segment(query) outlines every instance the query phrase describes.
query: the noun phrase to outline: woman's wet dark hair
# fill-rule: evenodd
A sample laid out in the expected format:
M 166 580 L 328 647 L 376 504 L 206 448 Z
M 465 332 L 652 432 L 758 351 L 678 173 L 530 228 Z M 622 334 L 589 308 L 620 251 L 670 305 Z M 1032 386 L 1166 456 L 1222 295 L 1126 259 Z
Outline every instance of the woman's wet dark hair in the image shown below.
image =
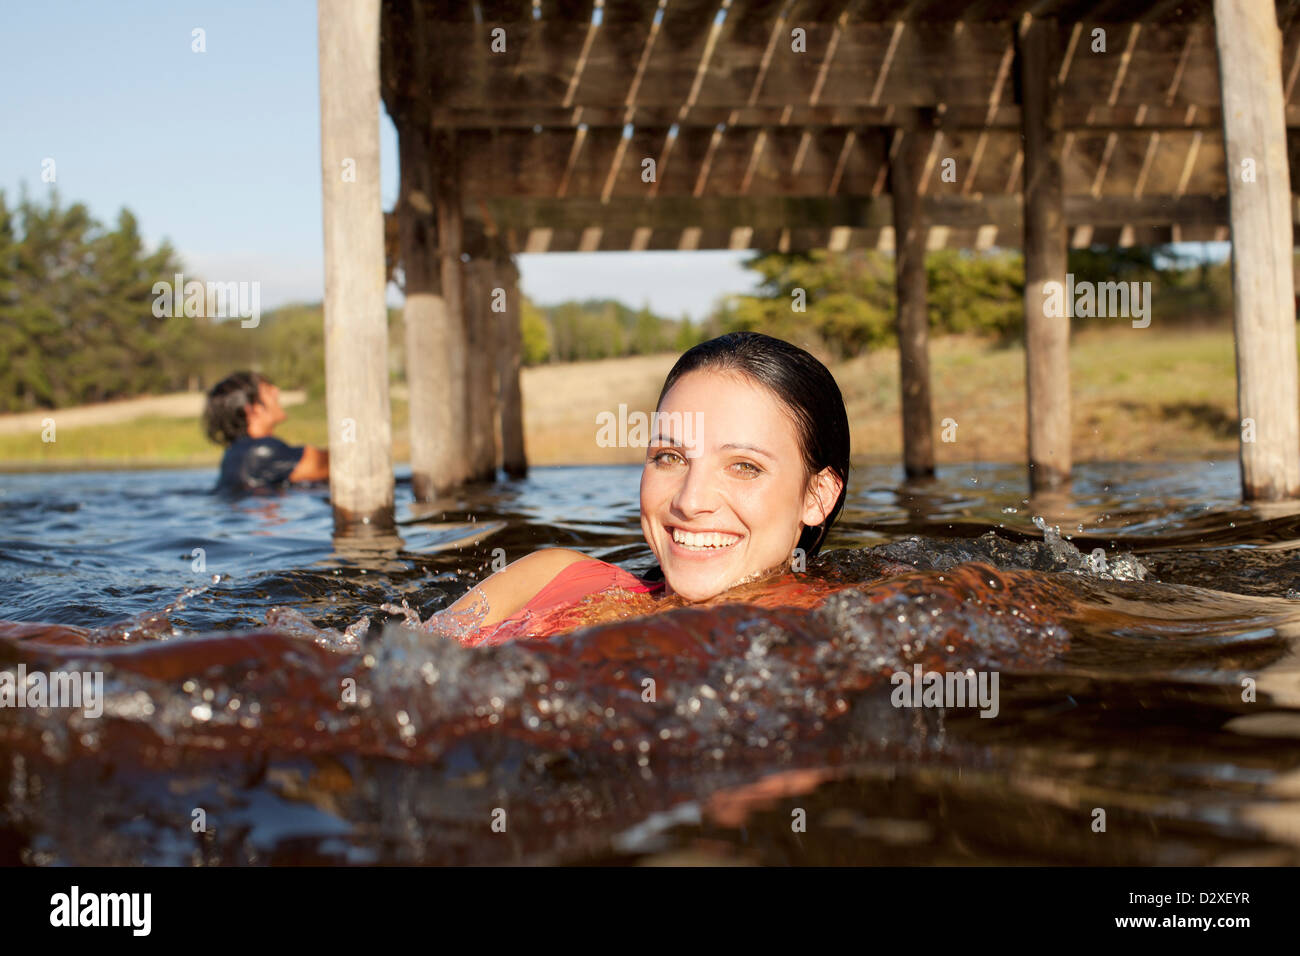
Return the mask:
M 850 439 L 847 413 L 839 387 L 828 369 L 810 353 L 786 341 L 761 333 L 746 331 L 725 334 L 694 346 L 680 357 L 666 378 L 657 403 L 657 410 L 674 384 L 687 373 L 702 370 L 736 372 L 768 388 L 786 408 L 794 421 L 808 479 L 828 467 L 843 482 L 838 498 L 823 524 L 804 528 L 797 545 L 810 558 L 818 552 L 842 508 L 846 494 L 850 464 Z
M 245 406 L 260 403 L 259 386 L 267 381 L 262 375 L 248 371 L 239 371 L 229 375 L 214 386 L 208 393 L 202 420 L 204 430 L 210 439 L 224 446 L 229 446 L 247 434 L 247 420 Z

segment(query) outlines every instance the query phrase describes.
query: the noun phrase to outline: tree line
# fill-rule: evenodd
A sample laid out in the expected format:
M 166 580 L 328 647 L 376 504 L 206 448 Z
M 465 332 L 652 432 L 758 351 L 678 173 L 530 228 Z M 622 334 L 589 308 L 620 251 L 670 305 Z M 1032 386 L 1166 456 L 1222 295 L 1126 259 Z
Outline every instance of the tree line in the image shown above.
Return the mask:
M 0 190 L 0 413 L 55 408 L 155 393 L 208 388 L 234 368 L 257 369 L 285 388 L 305 389 L 313 396 L 324 395 L 323 311 L 320 303 L 283 306 L 263 313 L 255 328 L 244 328 L 238 319 L 218 319 L 155 308 L 154 283 L 171 283 L 184 266 L 173 248 L 165 242 L 152 251 L 145 247 L 134 215 L 124 209 L 111 226 L 96 221 L 83 203 L 65 204 L 55 191 L 42 201 L 23 194 L 13 203 Z M 704 338 L 707 330 L 685 319 L 673 320 L 608 299 L 537 306 L 525 298 L 520 312 L 527 364 L 595 359 L 687 348 Z M 390 373 L 396 382 L 404 379 L 400 310 L 390 310 Z
M 756 330 L 792 340 L 812 341 L 837 358 L 853 357 L 868 349 L 897 344 L 894 324 L 896 297 L 893 255 L 874 250 L 837 253 L 821 250 L 798 254 L 758 254 L 744 263 L 762 278 L 756 294 L 727 297 L 710 318 L 721 330 Z M 938 250 L 926 254 L 928 324 L 933 334 L 972 334 L 1005 343 L 1019 340 L 1024 332 L 1024 264 L 1019 251 Z M 1148 282 L 1156 322 L 1168 326 L 1223 319 L 1231 310 L 1231 276 L 1229 263 L 1190 259 L 1172 247 L 1094 247 L 1069 251 L 1068 268 L 1076 283 Z M 1075 329 L 1115 322 L 1114 318 L 1084 317 L 1070 320 Z
M 564 302 L 556 305 L 540 306 L 525 297 L 521 318 L 525 365 L 533 365 L 554 362 L 584 361 L 685 350 L 716 333 L 716 320 L 695 324 L 687 315 L 677 320 L 654 314 L 647 305 L 635 310 L 616 300 L 600 299 Z

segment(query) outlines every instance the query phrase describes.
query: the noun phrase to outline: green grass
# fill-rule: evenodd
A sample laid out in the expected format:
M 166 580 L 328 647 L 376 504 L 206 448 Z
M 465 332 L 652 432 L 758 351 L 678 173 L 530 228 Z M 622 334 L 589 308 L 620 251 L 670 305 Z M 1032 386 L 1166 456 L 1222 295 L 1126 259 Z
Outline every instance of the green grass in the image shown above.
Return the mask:
M 224 450 L 207 439 L 196 418 L 171 418 L 149 417 L 108 425 L 57 429 L 54 442 L 43 442 L 40 431 L 23 434 L 0 434 L 0 468 L 16 469 L 81 467 L 202 466 L 216 466 Z M 317 399 L 289 408 L 289 418 L 275 433 L 291 444 L 328 445 L 325 402 Z M 407 403 L 394 399 L 393 411 L 396 451 L 405 456 L 408 446 L 405 436 Z
M 1074 335 L 1071 348 L 1072 439 L 1075 461 L 1232 456 L 1238 442 L 1234 348 L 1230 326 L 1210 329 L 1088 329 Z M 933 340 L 931 350 L 932 391 L 935 429 L 948 416 L 959 422 L 958 442 L 934 444 L 939 462 L 1025 460 L 1024 352 L 1020 345 L 999 346 L 980 339 L 952 336 Z M 42 444 L 39 433 L 0 436 L 0 469 L 216 465 L 221 452 L 202 435 L 196 420 L 152 418 L 84 429 L 59 429 L 56 443 Z M 537 464 L 590 460 L 593 430 L 581 415 L 581 427 L 563 428 L 574 404 L 609 409 L 626 400 L 637 359 L 617 359 L 568 371 L 560 365 L 525 371 L 525 421 L 530 431 L 530 453 Z M 849 410 L 855 457 L 896 461 L 901 453 L 897 350 L 881 349 L 833 367 Z M 320 398 L 289 409 L 290 418 L 276 433 L 291 443 L 327 444 L 325 403 Z M 409 454 L 406 402 L 393 400 L 394 458 L 404 462 Z M 648 392 L 657 391 L 657 371 Z M 530 399 L 529 377 L 536 385 Z

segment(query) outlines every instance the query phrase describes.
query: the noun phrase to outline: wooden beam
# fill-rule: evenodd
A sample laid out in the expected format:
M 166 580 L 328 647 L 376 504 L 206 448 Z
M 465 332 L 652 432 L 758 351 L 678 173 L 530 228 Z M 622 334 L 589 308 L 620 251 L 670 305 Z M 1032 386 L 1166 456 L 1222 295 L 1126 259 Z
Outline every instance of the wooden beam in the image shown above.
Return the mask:
M 877 172 L 885 169 L 877 144 L 904 122 L 887 127 L 724 128 L 683 127 L 671 136 L 672 127 L 638 127 L 626 138 L 621 127 L 528 131 L 512 130 L 458 132 L 465 153 L 476 157 L 466 170 L 461 188 L 470 201 L 489 197 L 645 198 L 648 193 L 666 196 L 694 194 L 699 186 L 701 196 L 736 194 L 745 181 L 752 196 L 823 194 L 831 181 L 846 138 L 851 131 L 862 144 L 842 171 L 840 193 L 870 195 Z M 1205 148 L 1217 152 L 1222 141 L 1221 129 L 1201 128 L 1199 110 L 1191 126 L 1143 124 L 1111 137 L 1102 129 L 1075 137 L 1074 151 L 1063 156 L 1066 193 L 1116 194 L 1130 191 L 1153 133 L 1161 133 L 1161 150 L 1185 150 L 1194 133 L 1203 132 Z M 1007 174 L 1021 140 L 1019 130 L 997 129 L 980 135 L 985 155 L 977 169 L 973 161 L 978 138 L 940 124 L 945 156 L 956 156 L 961 179 L 973 181 L 969 196 L 1007 193 Z M 1193 193 L 1227 193 L 1220 166 L 1207 152 L 1185 191 Z M 1145 192 L 1172 193 L 1178 171 L 1166 168 L 1160 154 Z M 641 161 L 647 157 L 657 158 L 656 182 L 647 185 L 641 181 Z M 1300 132 L 1289 143 L 1292 153 L 1300 158 Z M 763 138 L 760 160 L 755 166 L 755 145 Z M 1100 174 L 1107 156 L 1104 185 Z M 709 174 L 700 182 L 707 161 Z
M 928 348 L 928 321 L 925 261 L 927 231 L 919 194 L 919 174 L 932 138 L 919 129 L 900 130 L 901 140 L 890 159 L 890 186 L 893 210 L 897 307 L 897 331 L 899 346 L 904 469 L 909 480 L 933 476 L 935 464 L 932 429 L 932 408 Z
M 1029 20 L 1020 33 L 1019 61 L 1024 129 L 1024 200 L 1025 312 L 1029 471 L 1032 492 L 1067 486 L 1071 470 L 1071 430 L 1069 373 L 1069 321 L 1067 308 L 1058 316 L 1046 307 L 1051 282 L 1063 290 L 1066 279 L 1066 225 L 1061 154 L 1061 101 L 1057 76 L 1052 67 L 1059 62 L 1059 32 L 1054 21 Z
M 490 198 L 483 203 L 501 230 L 581 230 L 597 228 L 612 234 L 641 228 L 670 230 L 698 227 L 725 229 L 836 228 L 880 229 L 893 225 L 892 199 L 884 194 L 877 196 L 838 195 L 792 196 L 662 196 L 653 200 L 618 196 L 603 204 L 599 199 Z M 1127 224 L 1138 226 L 1217 226 L 1229 222 L 1226 196 L 1146 194 L 1140 197 L 1073 195 L 1064 198 L 1065 221 L 1071 226 L 1120 227 Z M 1003 230 L 1018 231 L 1024 216 L 1022 201 L 1019 195 L 988 195 L 981 198 L 947 194 L 921 197 L 922 212 L 929 225 L 974 229 L 991 225 Z
M 668 127 L 675 124 L 676 108 L 638 105 L 629 107 L 585 107 L 580 110 L 555 107 L 454 108 L 440 107 L 429 109 L 429 122 L 440 128 L 531 130 L 538 126 L 548 133 L 580 126 L 620 130 L 629 123 L 638 127 Z M 777 106 L 740 104 L 696 104 L 681 129 L 712 128 L 720 124 L 735 128 L 785 126 L 800 128 L 823 127 L 890 127 L 898 125 L 897 112 L 901 107 L 835 104 Z M 1065 130 L 1128 133 L 1140 131 L 1199 128 L 1221 132 L 1218 103 L 1200 105 L 1194 125 L 1185 120 L 1187 104 L 1170 104 L 1154 91 L 1146 102 L 1107 104 L 1066 103 Z M 941 131 L 1020 131 L 1021 121 L 1017 104 L 1005 102 L 986 103 L 981 105 L 951 104 L 939 123 Z M 1286 110 L 1286 122 L 1289 129 L 1300 127 L 1300 104 L 1290 104 Z M 1147 108 L 1141 124 L 1131 119 L 1139 107 Z
M 379 0 L 319 0 L 318 17 L 325 283 L 324 317 L 327 409 L 330 439 L 330 494 L 336 533 L 352 534 L 364 526 L 370 532 L 389 533 L 393 530 L 394 486 L 388 372 L 388 341 L 383 211 L 380 194 L 379 108 Z
M 876 249 L 893 253 L 893 228 L 857 228 L 840 226 L 827 228 L 809 227 L 796 229 L 700 228 L 602 232 L 598 245 L 585 247 L 587 251 L 627 251 L 701 249 L 735 250 L 762 249 L 795 252 L 826 250 Z M 1092 230 L 1091 241 L 1104 244 L 1161 245 L 1176 241 L 1227 241 L 1227 227 L 1186 227 L 1178 238 L 1170 226 L 1130 226 L 1126 228 L 1114 226 Z M 986 250 L 995 244 L 1003 248 L 1019 247 L 1022 227 L 1017 223 L 1014 228 L 1000 231 L 996 226 L 972 227 L 947 227 L 931 225 L 929 229 L 928 250 L 941 248 Z M 547 233 L 547 242 L 532 245 L 531 233 L 525 233 L 523 247 L 536 251 L 563 252 L 583 251 L 582 233 L 570 231 L 537 230 Z
M 1214 0 L 1214 10 L 1223 108 L 1225 153 L 1230 199 L 1234 320 L 1238 383 L 1238 402 L 1242 428 L 1240 458 L 1243 497 L 1248 500 L 1279 500 L 1300 497 L 1300 404 L 1297 387 L 1292 205 L 1284 117 L 1280 35 L 1273 0 Z

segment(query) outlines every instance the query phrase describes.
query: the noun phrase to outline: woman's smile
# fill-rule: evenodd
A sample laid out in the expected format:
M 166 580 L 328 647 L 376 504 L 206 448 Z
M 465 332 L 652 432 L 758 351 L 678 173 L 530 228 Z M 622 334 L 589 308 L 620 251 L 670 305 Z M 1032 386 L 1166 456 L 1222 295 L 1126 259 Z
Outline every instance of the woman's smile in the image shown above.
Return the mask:
M 713 530 L 693 531 L 666 524 L 665 529 L 670 538 L 672 553 L 687 560 L 709 560 L 732 554 L 745 536 L 741 534 Z

